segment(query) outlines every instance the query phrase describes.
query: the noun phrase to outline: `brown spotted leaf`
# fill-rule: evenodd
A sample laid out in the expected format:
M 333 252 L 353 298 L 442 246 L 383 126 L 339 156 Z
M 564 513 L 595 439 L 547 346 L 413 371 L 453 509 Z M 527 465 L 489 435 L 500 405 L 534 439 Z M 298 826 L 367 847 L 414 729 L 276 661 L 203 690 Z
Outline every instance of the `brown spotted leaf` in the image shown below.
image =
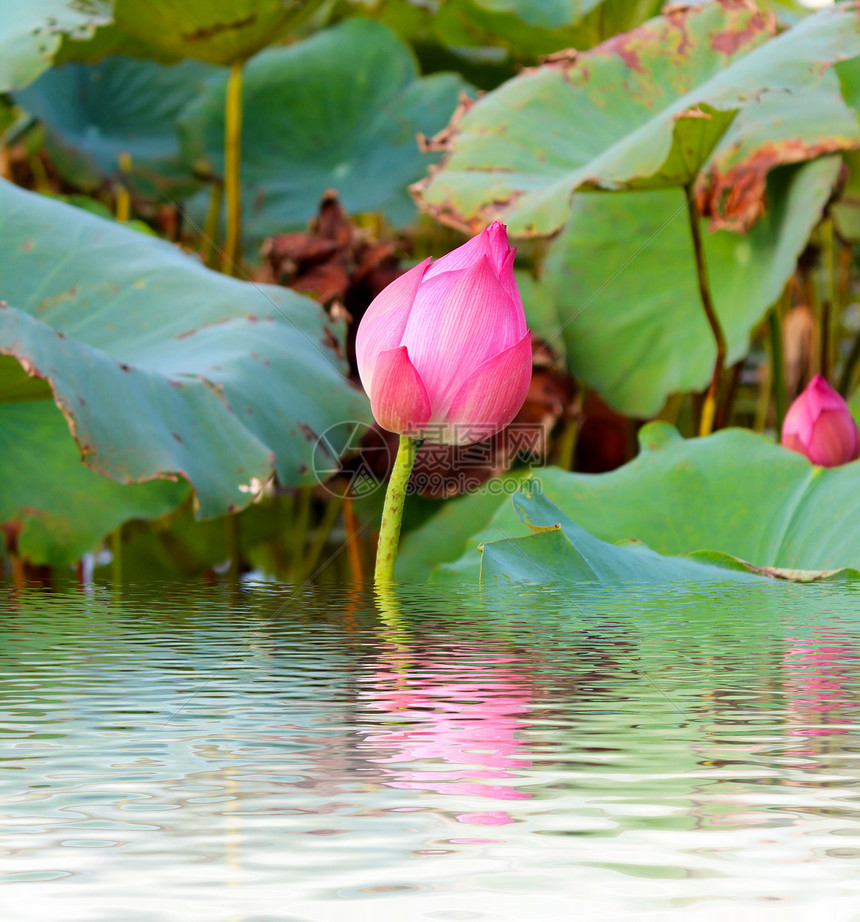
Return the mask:
M 719 0 L 703 5 L 667 7 L 666 13 L 585 53 L 559 56 L 519 75 L 460 114 L 443 140 L 447 153 L 439 168 L 413 190 L 423 207 L 443 221 L 472 230 L 499 218 L 515 236 L 554 234 L 568 219 L 572 192 L 579 188 L 606 189 L 663 188 L 691 184 L 705 166 L 702 194 L 708 202 L 707 160 L 714 154 L 713 174 L 720 176 L 720 163 L 736 166 L 731 150 L 717 148 L 738 113 L 749 113 L 749 122 L 739 124 L 740 157 L 759 155 L 751 192 L 731 196 L 715 189 L 721 219 L 743 225 L 761 210 L 763 179 L 774 165 L 856 145 L 857 139 L 846 110 L 834 101 L 830 66 L 860 55 L 860 9 L 855 1 L 822 10 L 775 38 L 772 18 L 748 0 Z M 818 89 L 832 102 L 829 119 L 824 106 L 803 136 L 803 152 L 788 142 L 795 138 L 789 126 L 774 136 L 784 149 L 763 157 L 763 143 L 755 138 L 755 123 L 778 110 L 787 96 L 814 108 Z
M 701 214 L 710 218 L 710 229 L 747 231 L 766 209 L 766 180 L 771 170 L 780 165 L 810 160 L 822 155 L 860 147 L 860 123 L 843 98 L 839 80 L 832 69 L 825 72 L 817 83 L 796 93 L 769 93 L 759 102 L 740 111 L 697 177 L 695 189 Z

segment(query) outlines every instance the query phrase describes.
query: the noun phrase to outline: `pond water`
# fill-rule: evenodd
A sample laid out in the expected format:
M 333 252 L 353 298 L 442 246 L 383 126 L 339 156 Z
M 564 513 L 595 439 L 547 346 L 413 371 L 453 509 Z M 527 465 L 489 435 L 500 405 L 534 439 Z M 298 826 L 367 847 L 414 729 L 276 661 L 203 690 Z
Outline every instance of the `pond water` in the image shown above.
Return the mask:
M 378 607 L 366 590 L 322 591 L 253 583 L 230 587 L 177 585 L 0 592 L 5 615 L 0 660 L 2 747 L 0 751 L 0 877 L 4 920 L 123 922 L 309 922 L 391 920 L 665 919 L 857 919 L 860 915 L 860 714 L 860 590 L 828 585 L 763 584 L 759 585 L 486 594 L 448 590 L 406 590 Z

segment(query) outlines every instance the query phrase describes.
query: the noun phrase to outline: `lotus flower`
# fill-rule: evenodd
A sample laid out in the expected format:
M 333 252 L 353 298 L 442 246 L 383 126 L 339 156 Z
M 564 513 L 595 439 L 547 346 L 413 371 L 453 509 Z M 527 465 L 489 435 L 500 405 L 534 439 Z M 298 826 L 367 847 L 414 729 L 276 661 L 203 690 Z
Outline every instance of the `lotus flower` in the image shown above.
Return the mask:
M 513 420 L 527 396 L 532 370 L 531 342 L 513 271 L 515 249 L 509 248 L 504 225 L 497 222 L 437 261 L 425 260 L 387 286 L 372 302 L 359 325 L 355 342 L 358 370 L 378 424 L 389 431 L 442 444 L 469 444 L 491 437 Z
M 785 447 L 803 454 L 814 464 L 826 467 L 834 467 L 857 459 L 860 454 L 860 432 L 844 399 L 818 373 L 789 408 L 783 424 L 781 442 Z

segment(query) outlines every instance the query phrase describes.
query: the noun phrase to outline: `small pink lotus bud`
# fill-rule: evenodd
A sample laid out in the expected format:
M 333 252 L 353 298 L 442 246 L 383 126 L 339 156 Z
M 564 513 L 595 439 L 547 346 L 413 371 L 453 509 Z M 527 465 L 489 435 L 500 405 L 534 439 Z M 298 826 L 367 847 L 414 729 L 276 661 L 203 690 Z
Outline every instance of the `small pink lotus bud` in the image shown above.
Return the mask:
M 443 444 L 468 444 L 489 438 L 512 421 L 526 399 L 531 377 L 532 357 L 530 337 L 513 271 L 515 249 L 509 248 L 505 227 L 497 222 L 434 263 L 427 259 L 395 280 L 374 299 L 361 321 L 356 335 L 356 354 L 359 373 L 378 424 L 390 431 Z
M 783 424 L 781 441 L 784 446 L 805 455 L 814 464 L 826 467 L 833 467 L 853 461 L 860 456 L 860 432 L 845 401 L 828 383 L 825 378 L 817 374 L 793 403 L 787 413 Z

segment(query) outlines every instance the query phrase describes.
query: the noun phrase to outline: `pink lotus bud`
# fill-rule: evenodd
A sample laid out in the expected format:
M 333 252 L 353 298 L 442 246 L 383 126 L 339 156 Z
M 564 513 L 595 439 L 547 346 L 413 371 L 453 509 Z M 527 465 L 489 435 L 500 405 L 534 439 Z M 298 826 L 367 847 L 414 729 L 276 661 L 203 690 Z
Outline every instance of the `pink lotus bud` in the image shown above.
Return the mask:
M 529 388 L 532 366 L 531 342 L 513 271 L 514 249 L 509 248 L 504 225 L 496 222 L 460 247 L 433 263 L 429 258 L 394 281 L 375 298 L 362 319 L 356 336 L 356 355 L 360 377 L 371 402 L 374 418 L 387 430 L 437 443 L 467 444 L 487 439 L 511 422 L 523 404 Z
M 784 446 L 805 455 L 814 464 L 826 467 L 834 467 L 857 459 L 860 454 L 860 432 L 845 401 L 828 383 L 821 375 L 817 374 L 790 407 L 783 424 L 781 441 Z

